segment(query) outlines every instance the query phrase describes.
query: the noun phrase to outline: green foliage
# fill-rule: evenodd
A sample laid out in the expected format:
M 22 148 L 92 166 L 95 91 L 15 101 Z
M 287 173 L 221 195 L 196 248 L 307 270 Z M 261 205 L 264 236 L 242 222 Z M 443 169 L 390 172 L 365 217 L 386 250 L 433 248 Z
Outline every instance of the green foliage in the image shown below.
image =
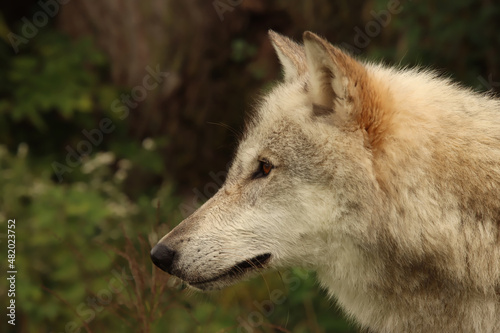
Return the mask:
M 85 181 L 68 184 L 57 184 L 52 181 L 48 172 L 36 173 L 30 168 L 31 161 L 26 144 L 21 144 L 16 154 L 9 153 L 5 146 L 0 146 L 0 186 L 4 195 L 0 202 L 2 221 L 11 218 L 16 218 L 16 264 L 18 268 L 16 301 L 21 305 L 21 316 L 30 331 L 43 331 L 38 328 L 41 322 L 47 327 L 59 327 L 64 331 L 64 323 L 76 321 L 80 326 L 82 320 L 75 313 L 81 304 L 86 306 L 88 297 L 93 297 L 103 290 L 109 293 L 109 284 L 114 275 L 113 270 L 124 270 L 133 275 L 137 267 L 132 256 L 135 252 L 134 248 L 141 245 L 135 238 L 132 243 L 127 234 L 140 235 L 147 239 L 154 229 L 153 224 L 156 218 L 176 217 L 176 213 L 171 211 L 176 208 L 175 201 L 171 199 L 171 186 L 160 187 L 154 202 L 168 203 L 157 212 L 150 198 L 142 197 L 134 204 L 123 193 L 122 187 L 124 175 L 129 169 L 130 162 L 122 160 L 115 171 L 111 166 L 117 162 L 112 153 L 98 153 L 85 162 L 81 176 Z M 136 280 L 146 279 L 137 274 L 125 292 L 114 295 L 117 303 L 137 303 Z M 102 311 L 88 324 L 92 327 L 106 327 L 110 329 L 121 323 L 108 320 L 114 313 L 110 311 Z M 144 244 L 139 257 L 145 258 L 144 268 L 152 269 L 147 255 L 150 244 Z M 144 285 L 140 293 L 145 293 L 151 287 Z M 145 214 L 151 224 L 142 223 Z M 131 306 L 125 306 L 127 312 Z M 0 294 L 5 294 L 4 288 Z
M 47 160 L 64 159 L 64 150 L 60 149 L 62 143 L 77 142 L 82 139 L 81 130 L 95 128 L 99 117 L 94 117 L 100 113 L 102 118 L 106 113 L 111 116 L 110 105 L 112 100 L 118 96 L 119 89 L 106 82 L 107 60 L 94 46 L 90 39 L 72 40 L 67 35 L 49 29 L 41 31 L 15 55 L 6 40 L 0 40 L 0 108 L 0 142 L 4 142 L 11 151 L 21 141 L 29 144 L 34 154 Z
M 46 130 L 48 125 L 43 119 L 43 114 L 55 110 L 66 119 L 70 119 L 77 113 L 89 113 L 95 109 L 94 99 L 97 91 L 101 89 L 96 73 L 90 69 L 97 66 L 102 66 L 105 62 L 105 58 L 94 49 L 89 39 L 72 42 L 68 37 L 51 31 L 50 33 L 42 33 L 30 42 L 30 51 L 25 50 L 16 56 L 10 57 L 3 66 L 3 79 L 0 85 L 0 92 L 4 96 L 0 102 L 0 114 L 10 116 L 15 123 L 26 119 L 38 129 Z

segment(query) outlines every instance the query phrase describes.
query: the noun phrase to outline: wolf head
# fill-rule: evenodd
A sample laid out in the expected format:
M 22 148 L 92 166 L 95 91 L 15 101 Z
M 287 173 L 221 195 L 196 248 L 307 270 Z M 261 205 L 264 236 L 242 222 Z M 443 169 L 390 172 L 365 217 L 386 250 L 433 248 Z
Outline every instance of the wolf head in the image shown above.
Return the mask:
M 219 289 L 263 268 L 275 268 L 297 266 L 320 270 L 323 266 L 341 265 L 342 261 L 353 260 L 345 255 L 348 250 L 366 243 L 370 225 L 361 221 L 369 221 L 370 208 L 376 199 L 377 185 L 372 165 L 372 152 L 382 143 L 388 130 L 381 118 L 389 111 L 379 93 L 384 86 L 369 74 L 368 67 L 311 32 L 303 33 L 304 45 L 300 45 L 270 30 L 270 38 L 283 67 L 285 81 L 276 86 L 263 100 L 249 121 L 224 185 L 211 199 L 159 241 L 151 253 L 152 260 L 160 268 L 182 279 L 193 287 L 203 290 Z

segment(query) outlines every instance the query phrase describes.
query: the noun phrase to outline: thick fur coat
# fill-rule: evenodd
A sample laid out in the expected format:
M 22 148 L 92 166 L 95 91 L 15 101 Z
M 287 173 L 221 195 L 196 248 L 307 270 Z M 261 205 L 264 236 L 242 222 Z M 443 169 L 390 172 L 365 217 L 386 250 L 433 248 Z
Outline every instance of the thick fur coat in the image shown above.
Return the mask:
M 258 269 L 300 266 L 315 270 L 320 282 L 352 318 L 363 327 L 376 332 L 500 332 L 500 101 L 464 88 L 430 71 L 415 69 L 397 69 L 358 61 L 313 33 L 304 33 L 304 44 L 300 45 L 271 31 L 270 38 L 284 69 L 284 80 L 265 97 L 249 122 L 224 185 L 215 196 L 161 240 L 152 252 L 152 259 L 159 267 L 183 279 L 195 288 L 206 290 L 217 289 L 234 282 Z

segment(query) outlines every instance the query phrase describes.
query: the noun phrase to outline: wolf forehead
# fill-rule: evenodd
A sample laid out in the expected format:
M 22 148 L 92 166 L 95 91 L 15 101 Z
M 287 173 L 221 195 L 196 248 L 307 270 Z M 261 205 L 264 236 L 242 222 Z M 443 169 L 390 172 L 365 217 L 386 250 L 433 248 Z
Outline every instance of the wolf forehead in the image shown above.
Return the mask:
M 272 130 L 281 120 L 285 119 L 297 121 L 302 121 L 311 117 L 312 102 L 307 93 L 306 87 L 308 83 L 307 75 L 291 82 L 282 82 L 275 85 L 268 94 L 261 99 L 254 110 L 246 120 L 246 128 L 245 133 L 259 133 Z

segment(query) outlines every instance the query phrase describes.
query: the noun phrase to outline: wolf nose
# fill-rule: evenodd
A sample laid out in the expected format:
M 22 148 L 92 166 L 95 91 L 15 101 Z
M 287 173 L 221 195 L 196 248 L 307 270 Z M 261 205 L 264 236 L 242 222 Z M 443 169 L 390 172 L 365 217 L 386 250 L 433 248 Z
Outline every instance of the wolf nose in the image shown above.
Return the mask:
M 176 252 L 173 250 L 162 244 L 157 244 L 151 251 L 150 255 L 153 263 L 159 268 L 167 273 L 172 274 L 172 266 Z

